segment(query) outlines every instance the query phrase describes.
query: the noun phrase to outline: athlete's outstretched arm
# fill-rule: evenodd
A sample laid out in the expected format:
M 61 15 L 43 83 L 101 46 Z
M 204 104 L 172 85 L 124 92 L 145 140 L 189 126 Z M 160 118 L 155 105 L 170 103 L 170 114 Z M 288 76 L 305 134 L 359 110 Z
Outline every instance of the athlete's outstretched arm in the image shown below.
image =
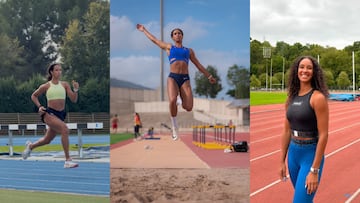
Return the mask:
M 170 43 L 166 43 L 158 39 L 149 32 L 144 26 L 145 25 L 139 24 L 137 24 L 137 29 L 142 32 L 154 43 L 162 49 L 165 49 L 166 50 L 171 48 L 171 44 Z
M 191 48 L 190 50 L 190 59 L 195 66 L 197 67 L 199 71 L 203 73 L 205 76 L 206 77 L 207 77 L 211 84 L 213 84 L 217 82 L 216 80 L 206 69 L 199 61 L 195 55 L 194 51 Z

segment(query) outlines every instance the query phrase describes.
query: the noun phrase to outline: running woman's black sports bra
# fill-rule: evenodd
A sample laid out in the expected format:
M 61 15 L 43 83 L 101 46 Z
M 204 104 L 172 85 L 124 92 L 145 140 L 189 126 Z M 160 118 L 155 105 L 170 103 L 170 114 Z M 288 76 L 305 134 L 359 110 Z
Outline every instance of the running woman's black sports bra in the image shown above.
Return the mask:
M 296 96 L 291 102 L 288 107 L 286 114 L 288 120 L 290 124 L 290 128 L 293 130 L 307 132 L 314 132 L 314 136 L 317 136 L 317 132 L 318 132 L 316 115 L 314 110 L 311 106 L 310 103 L 310 99 L 314 91 L 315 90 L 311 90 L 310 92 L 302 96 Z

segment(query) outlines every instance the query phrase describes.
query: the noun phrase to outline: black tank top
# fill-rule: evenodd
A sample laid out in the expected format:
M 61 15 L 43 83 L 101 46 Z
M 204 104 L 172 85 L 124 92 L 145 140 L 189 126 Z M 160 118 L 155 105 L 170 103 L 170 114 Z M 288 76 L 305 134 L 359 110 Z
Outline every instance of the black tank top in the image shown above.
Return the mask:
M 314 91 L 315 90 L 311 90 L 310 92 L 302 96 L 296 96 L 289 105 L 288 108 L 286 115 L 288 120 L 290 124 L 290 128 L 293 130 L 301 131 L 306 132 L 316 132 L 318 131 L 317 126 L 317 122 L 316 115 L 314 110 L 311 106 L 310 103 L 310 99 Z

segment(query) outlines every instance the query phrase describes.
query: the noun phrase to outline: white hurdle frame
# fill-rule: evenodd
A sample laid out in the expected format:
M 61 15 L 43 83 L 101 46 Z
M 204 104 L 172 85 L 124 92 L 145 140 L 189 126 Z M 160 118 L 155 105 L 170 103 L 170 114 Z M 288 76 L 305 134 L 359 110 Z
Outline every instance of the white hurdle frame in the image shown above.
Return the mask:
M 13 131 L 20 130 L 32 130 L 36 131 L 37 130 L 48 129 L 48 126 L 45 124 L 11 124 L 5 125 L 1 124 L 0 126 L 0 130 L 8 130 L 9 142 L 8 144 L 9 148 L 9 156 L 13 156 L 14 155 L 13 146 Z M 68 123 L 66 124 L 69 130 L 77 130 L 78 138 L 78 153 L 80 158 L 83 158 L 83 151 L 82 134 L 82 130 L 85 129 L 102 129 L 103 127 L 103 123 L 101 122 L 91 122 L 89 123 Z

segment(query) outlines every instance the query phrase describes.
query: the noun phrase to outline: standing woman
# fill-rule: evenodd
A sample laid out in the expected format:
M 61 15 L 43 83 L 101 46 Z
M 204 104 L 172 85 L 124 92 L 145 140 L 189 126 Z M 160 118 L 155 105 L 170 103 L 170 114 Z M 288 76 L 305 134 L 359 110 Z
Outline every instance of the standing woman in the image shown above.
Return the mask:
M 282 136 L 280 170 L 279 175 L 282 180 L 286 180 L 286 163 L 285 165 L 286 155 L 288 158 L 288 168 L 291 181 L 295 190 L 293 199 L 293 203 L 312 203 L 320 181 L 323 170 L 324 160 L 324 153 L 328 139 L 328 130 L 329 112 L 327 100 L 329 94 L 324 79 L 323 72 L 318 63 L 313 57 L 307 56 L 302 56 L 297 59 L 291 68 L 289 77 L 288 94 L 286 105 L 286 116 L 284 128 L 284 132 Z
M 171 116 L 172 130 L 172 136 L 173 140 L 178 140 L 178 128 L 176 120 L 177 112 L 177 96 L 179 95 L 182 101 L 182 106 L 186 111 L 191 111 L 193 107 L 193 97 L 190 82 L 188 65 L 189 59 L 197 68 L 201 72 L 205 75 L 212 84 L 216 83 L 216 79 L 210 74 L 198 60 L 195 55 L 195 52 L 191 48 L 187 48 L 183 46 L 182 42 L 183 38 L 183 32 L 181 29 L 177 28 L 171 31 L 171 37 L 174 42 L 174 44 L 164 42 L 159 40 L 155 37 L 141 24 L 137 24 L 137 29 L 142 32 L 154 43 L 162 49 L 165 50 L 168 56 L 170 64 L 170 73 L 167 80 L 167 87 L 169 102 L 169 107 Z
M 60 80 L 62 72 L 62 68 L 60 64 L 55 63 L 50 65 L 47 72 L 48 74 L 48 81 L 40 86 L 37 90 L 35 90 L 31 96 L 31 98 L 34 103 L 38 108 L 38 112 L 40 115 L 43 122 L 47 124 L 48 128 L 44 137 L 40 138 L 39 140 L 34 143 L 27 141 L 25 149 L 23 153 L 23 159 L 27 159 L 30 155 L 31 151 L 36 148 L 50 143 L 55 137 L 57 133 L 61 134 L 61 140 L 65 156 L 65 161 L 64 168 L 73 168 L 78 166 L 78 163 L 73 162 L 69 154 L 69 131 L 64 121 L 66 116 L 65 108 L 66 96 L 68 96 L 73 103 L 77 102 L 78 96 L 79 85 L 76 81 L 72 80 L 72 90 L 68 83 Z M 47 102 L 47 108 L 44 107 L 39 101 L 38 97 L 43 94 L 46 94 Z
M 112 125 L 112 129 L 113 133 L 117 133 L 118 126 L 119 120 L 118 116 L 116 113 L 113 118 L 111 120 Z
M 134 117 L 134 140 L 137 140 L 138 137 L 140 137 L 140 128 L 142 128 L 142 123 L 140 117 L 140 115 L 139 114 L 135 112 Z

